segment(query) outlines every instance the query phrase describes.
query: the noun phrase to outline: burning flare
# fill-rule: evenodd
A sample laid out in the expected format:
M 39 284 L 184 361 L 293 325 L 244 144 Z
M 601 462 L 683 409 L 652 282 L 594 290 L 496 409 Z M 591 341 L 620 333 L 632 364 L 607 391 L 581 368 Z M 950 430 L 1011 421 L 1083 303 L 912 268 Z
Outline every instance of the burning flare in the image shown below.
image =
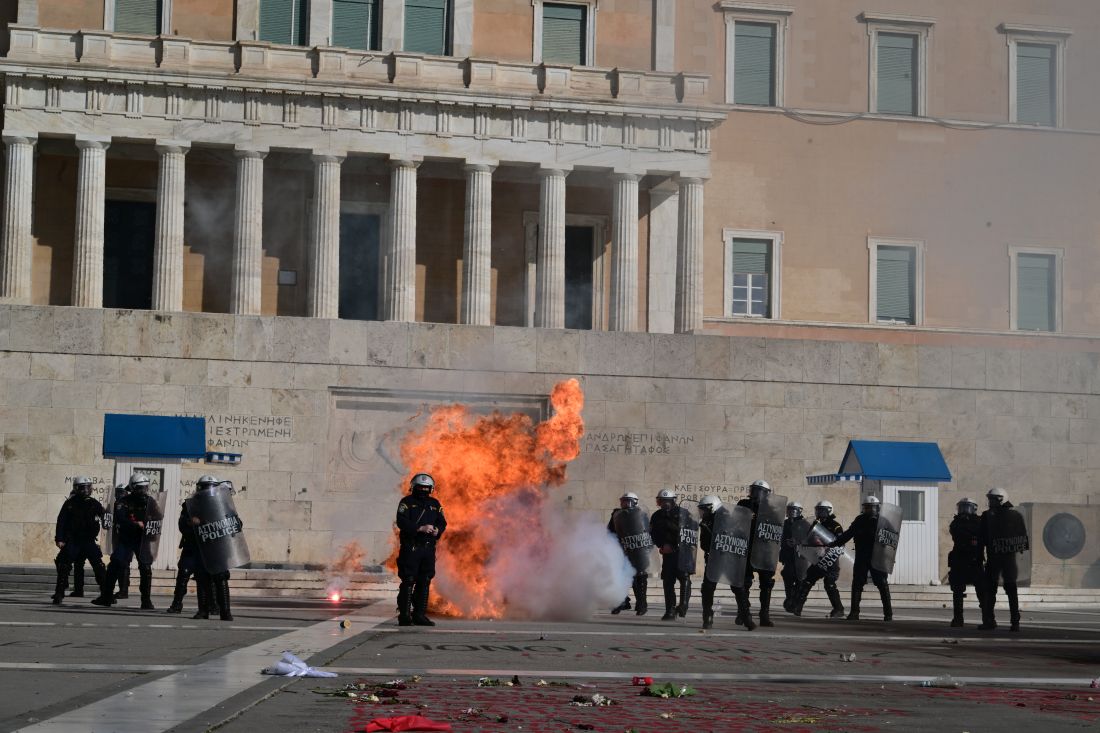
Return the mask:
M 361 545 L 356 541 L 351 541 L 342 546 L 337 557 L 326 569 L 328 576 L 325 594 L 331 602 L 339 602 L 343 596 L 351 575 L 361 571 L 363 560 L 366 554 Z
M 555 414 L 537 425 L 525 414 L 473 416 L 465 406 L 456 404 L 434 408 L 424 427 L 405 436 L 401 446 L 401 458 L 409 471 L 404 480 L 406 487 L 413 474 L 425 471 L 434 477 L 449 525 L 437 549 L 437 571 L 433 604 L 438 612 L 475 618 L 498 618 L 509 612 L 527 614 L 522 604 L 509 603 L 508 592 L 515 587 L 506 580 L 516 572 L 508 557 L 545 552 L 546 527 L 544 502 L 549 489 L 565 482 L 566 464 L 578 456 L 584 427 L 581 415 L 584 399 L 578 380 L 572 379 L 556 384 L 549 399 Z M 396 551 L 387 564 L 395 568 Z

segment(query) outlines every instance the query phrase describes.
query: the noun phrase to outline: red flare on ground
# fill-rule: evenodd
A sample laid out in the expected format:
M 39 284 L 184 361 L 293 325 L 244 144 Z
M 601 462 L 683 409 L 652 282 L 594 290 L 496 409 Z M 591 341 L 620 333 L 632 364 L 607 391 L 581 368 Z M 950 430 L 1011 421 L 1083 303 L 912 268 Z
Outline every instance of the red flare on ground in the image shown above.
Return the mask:
M 540 509 L 548 489 L 565 483 L 567 463 L 579 455 L 584 426 L 581 414 L 585 398 L 576 378 L 557 383 L 550 396 L 554 415 L 537 425 L 525 413 L 473 416 L 467 407 L 457 404 L 438 407 L 431 412 L 424 427 L 407 435 L 401 443 L 401 458 L 408 471 L 401 486 L 406 486 L 416 472 L 431 473 L 449 525 L 437 549 L 437 582 L 433 584 L 433 611 L 475 618 L 500 618 L 506 610 L 506 601 L 487 569 L 493 551 L 485 527 L 494 527 L 495 536 L 542 533 Z M 521 497 L 530 510 L 521 514 L 504 510 L 504 499 Z M 396 569 L 396 550 L 386 565 Z

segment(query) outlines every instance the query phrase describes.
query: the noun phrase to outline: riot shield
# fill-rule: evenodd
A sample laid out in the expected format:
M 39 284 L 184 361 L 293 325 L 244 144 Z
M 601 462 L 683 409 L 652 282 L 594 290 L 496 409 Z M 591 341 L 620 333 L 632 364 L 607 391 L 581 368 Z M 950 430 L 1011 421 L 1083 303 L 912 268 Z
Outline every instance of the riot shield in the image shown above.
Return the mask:
M 104 556 L 109 557 L 117 543 L 115 535 L 114 517 L 114 513 L 118 503 L 113 499 L 104 503 L 105 512 L 101 520 L 102 532 L 100 536 L 99 543 Z
M 811 566 L 815 566 L 821 571 L 826 573 L 844 558 L 850 559 L 843 547 L 829 548 L 828 544 L 835 540 L 836 536 L 828 529 L 822 525 L 815 522 L 811 527 L 806 543 L 799 551 L 800 561 L 806 563 L 807 569 Z
M 159 492 L 149 492 L 146 498 L 146 512 L 144 532 L 137 556 L 139 564 L 151 565 L 156 559 L 162 534 L 167 493 L 161 485 Z
M 763 571 L 774 571 L 778 564 L 783 528 L 788 500 L 785 496 L 770 493 L 760 501 L 756 516 L 754 535 L 751 542 L 750 563 L 753 568 Z
M 628 509 L 621 509 L 615 512 L 613 524 L 615 531 L 624 552 L 636 572 L 645 572 L 649 567 L 654 546 L 649 531 L 649 518 L 645 511 L 639 507 Z
M 222 573 L 250 562 L 250 555 L 243 533 L 243 524 L 237 512 L 229 489 L 221 485 L 210 491 L 197 492 L 186 501 L 187 511 L 192 520 L 199 519 L 194 529 L 199 551 L 207 572 L 213 575 Z
M 748 549 L 753 517 L 751 510 L 746 507 L 735 506 L 731 508 L 722 507 L 715 514 L 711 550 L 708 555 L 705 573 L 705 580 L 716 583 L 726 583 L 733 587 L 743 588 L 748 560 Z
M 804 579 L 807 571 L 811 563 L 808 556 L 803 553 L 804 548 L 809 544 L 811 524 L 805 520 L 792 522 L 791 533 L 791 538 L 795 544 L 795 567 L 797 579 L 800 581 Z
M 683 574 L 693 574 L 696 569 L 696 559 L 699 542 L 699 524 L 693 513 L 684 507 L 680 507 L 680 533 L 678 549 L 678 571 Z
M 1029 539 L 1026 525 L 1023 515 L 1013 508 L 1002 508 L 995 512 L 990 511 L 990 532 L 988 553 L 992 555 L 1014 554 L 1030 550 Z
M 892 572 L 895 562 L 895 557 L 899 541 L 902 524 L 902 512 L 900 507 L 893 504 L 883 503 L 880 509 L 871 561 L 871 568 L 887 574 Z

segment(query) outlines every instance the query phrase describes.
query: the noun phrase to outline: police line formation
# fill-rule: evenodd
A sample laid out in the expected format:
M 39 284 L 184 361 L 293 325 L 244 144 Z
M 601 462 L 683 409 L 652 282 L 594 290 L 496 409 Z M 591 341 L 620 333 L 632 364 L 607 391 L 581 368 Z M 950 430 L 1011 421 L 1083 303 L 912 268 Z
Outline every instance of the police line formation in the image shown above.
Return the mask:
M 57 581 L 52 599 L 54 606 L 63 603 L 70 573 L 75 570 L 72 597 L 84 597 L 84 562 L 91 565 L 100 593 L 90 603 L 109 607 L 128 596 L 131 567 L 136 557 L 139 573 L 140 609 L 155 610 L 151 600 L 152 566 L 158 554 L 164 514 L 164 493 L 151 494 L 149 477 L 135 472 L 127 484 L 117 484 L 109 512 L 92 494 L 92 480 L 83 476 L 74 479 L 72 491 L 59 512 L 55 532 Z M 243 533 L 243 524 L 234 506 L 232 483 L 205 474 L 198 480 L 194 494 L 182 504 L 178 524 L 181 537 L 174 596 L 167 613 L 180 613 L 190 579 L 195 578 L 198 611 L 194 619 L 208 619 L 213 612 L 223 620 L 232 620 L 229 585 L 230 569 L 246 564 L 250 559 Z M 109 556 L 109 564 L 104 566 L 103 555 Z M 98 544 L 101 529 L 104 548 Z
M 755 575 L 759 585 L 759 626 L 772 627 L 771 598 L 778 566 L 784 586 L 783 610 L 800 617 L 809 592 L 820 579 L 831 604 L 830 618 L 844 617 L 845 611 L 837 584 L 844 544 L 854 540 L 855 550 L 850 603 L 846 620 L 859 621 L 861 600 L 868 576 L 879 592 L 885 621 L 892 621 L 893 614 L 888 577 L 892 571 L 902 528 L 902 510 L 871 495 L 863 498 L 861 513 L 843 530 L 830 501 L 817 502 L 812 523 L 803 517 L 803 505 L 773 493 L 767 481 L 759 480 L 751 484 L 748 497 L 727 508 L 718 496 L 707 496 L 698 502 L 698 517 L 679 504 L 676 492 L 663 488 L 655 498 L 660 508 L 650 516 L 638 505 L 639 497 L 631 491 L 622 495 L 607 527 L 615 533 L 635 572 L 633 587 L 636 615 L 646 614 L 648 571 L 654 549 L 660 553 L 666 621 L 687 615 L 698 548 L 703 549 L 702 625 L 705 630 L 714 624 L 713 598 L 718 583 L 729 584 L 737 604 L 736 624 L 751 630 L 756 629 L 749 598 Z M 992 488 L 987 494 L 989 508 L 979 516 L 977 503 L 968 498 L 960 500 L 949 530 L 954 545 L 948 556 L 949 581 L 953 596 L 952 628 L 964 626 L 963 605 L 967 586 L 973 586 L 983 614 L 979 631 L 996 629 L 994 610 L 998 586 L 1002 584 L 1008 598 L 1011 631 L 1020 631 L 1020 617 L 1017 592 L 1017 554 L 1030 549 L 1023 516 L 1013 508 L 1003 488 Z M 611 612 L 615 615 L 631 608 L 629 596 Z
M 879 591 L 885 622 L 893 617 L 888 579 L 893 567 L 902 527 L 901 508 L 866 495 L 859 515 L 843 530 L 830 501 L 817 502 L 812 523 L 803 516 L 803 506 L 773 492 L 765 480 L 752 483 L 748 497 L 729 508 L 715 495 L 698 502 L 698 517 L 679 504 L 675 491 L 663 488 L 656 497 L 660 509 L 648 516 L 634 492 L 623 493 L 608 523 L 635 571 L 632 586 L 637 616 L 647 614 L 648 571 L 654 549 L 660 554 L 666 621 L 687 615 L 699 547 L 704 552 L 702 628 L 714 626 L 713 597 L 719 583 L 729 584 L 737 604 L 736 624 L 755 630 L 750 598 L 754 575 L 759 583 L 759 624 L 774 627 L 769 611 L 778 566 L 784 585 L 784 610 L 799 617 L 812 587 L 821 580 L 831 605 L 830 619 L 846 614 L 837 585 L 844 544 L 854 540 L 855 552 L 848 620 L 859 620 L 862 595 L 868 576 Z M 131 562 L 137 557 L 142 609 L 151 610 L 151 568 L 160 540 L 164 493 L 149 495 L 149 478 L 135 473 L 128 484 L 118 484 L 110 513 L 91 494 L 91 479 L 78 477 L 58 516 L 55 539 L 59 550 L 54 605 L 61 604 L 75 565 L 73 597 L 83 597 L 83 563 L 91 564 L 101 593 L 91 603 L 106 607 L 127 596 Z M 1000 487 L 987 492 L 988 509 L 979 516 L 976 501 L 961 499 L 949 528 L 954 545 L 947 559 L 953 599 L 952 627 L 962 627 L 965 590 L 973 585 L 982 611 L 980 630 L 996 629 L 994 610 L 998 586 L 1003 584 L 1009 603 L 1011 631 L 1020 631 L 1016 555 L 1030 549 L 1025 522 Z M 193 618 L 206 619 L 213 612 L 230 621 L 229 571 L 250 561 L 242 523 L 233 504 L 231 484 L 207 475 L 199 479 L 194 495 L 184 501 L 178 521 L 181 537 L 176 587 L 168 613 L 180 613 L 189 580 L 196 579 L 198 611 Z M 429 474 L 417 473 L 410 482 L 410 492 L 399 501 L 396 518 L 400 547 L 398 558 L 398 625 L 435 626 L 426 615 L 437 545 L 447 526 L 442 506 L 434 496 L 435 482 Z M 105 568 L 97 538 L 101 527 L 111 564 Z M 631 609 L 629 596 L 612 613 Z

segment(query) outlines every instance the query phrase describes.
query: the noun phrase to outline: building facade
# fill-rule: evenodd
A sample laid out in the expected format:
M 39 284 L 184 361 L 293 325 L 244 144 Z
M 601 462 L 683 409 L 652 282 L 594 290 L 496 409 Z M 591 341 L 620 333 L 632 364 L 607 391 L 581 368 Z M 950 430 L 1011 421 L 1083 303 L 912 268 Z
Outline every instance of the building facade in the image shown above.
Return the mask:
M 102 455 L 102 415 L 110 411 L 206 415 L 211 448 L 245 454 L 232 473 L 258 519 L 256 560 L 278 563 L 323 562 L 336 542 L 367 533 L 376 556 L 385 553 L 395 470 L 384 457 L 396 425 L 383 415 L 414 414 L 421 403 L 461 398 L 535 411 L 555 378 L 579 375 L 589 393 L 589 437 L 564 494 L 578 511 L 603 511 L 623 488 L 675 486 L 731 496 L 760 475 L 804 502 L 816 496 L 803 477 L 832 470 L 851 437 L 939 441 L 956 478 L 938 505 L 942 519 L 958 497 L 1004 483 L 1023 501 L 1087 505 L 1100 464 L 1100 298 L 1097 294 L 1100 98 L 1090 90 L 1100 63 L 1100 13 L 1086 0 L 1064 0 L 1039 12 L 1030 0 L 971 3 L 864 0 L 706 3 L 666 0 L 10 0 L 0 3 L 5 29 L 0 297 L 8 304 L 0 528 L 9 538 L 0 561 L 43 562 L 51 555 L 48 523 L 75 472 L 114 479 Z M 850 490 L 828 489 L 849 516 L 857 502 Z M 385 506 L 377 516 L 353 518 L 363 502 Z M 183 465 L 185 486 L 205 468 Z

